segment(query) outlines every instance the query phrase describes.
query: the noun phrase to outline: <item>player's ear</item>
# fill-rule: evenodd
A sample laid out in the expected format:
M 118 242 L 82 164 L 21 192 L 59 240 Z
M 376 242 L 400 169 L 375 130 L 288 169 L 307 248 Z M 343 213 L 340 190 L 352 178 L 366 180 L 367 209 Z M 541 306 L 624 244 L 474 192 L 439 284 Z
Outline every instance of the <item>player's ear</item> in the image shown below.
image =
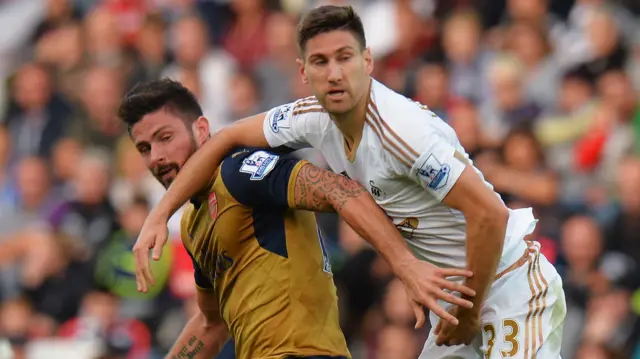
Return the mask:
M 200 116 L 193 124 L 192 127 L 193 133 L 198 145 L 202 145 L 210 136 L 210 129 L 209 122 L 204 116 Z
M 301 77 L 303 83 L 306 84 L 308 83 L 308 77 L 307 77 L 303 59 L 298 58 L 297 57 L 296 62 L 298 66 Z
M 374 68 L 374 61 L 369 47 L 368 47 L 364 49 L 363 54 L 364 61 L 366 70 L 369 75 L 371 74 Z

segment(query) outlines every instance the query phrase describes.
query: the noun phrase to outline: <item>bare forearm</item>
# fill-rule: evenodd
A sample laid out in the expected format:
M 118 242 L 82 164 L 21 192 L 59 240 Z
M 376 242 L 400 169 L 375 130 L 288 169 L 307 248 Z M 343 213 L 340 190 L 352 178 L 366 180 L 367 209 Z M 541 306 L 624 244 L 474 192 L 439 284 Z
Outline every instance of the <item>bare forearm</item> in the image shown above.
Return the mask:
M 480 218 L 467 218 L 467 265 L 469 270 L 473 273 L 473 277 L 466 279 L 465 285 L 472 289 L 476 292 L 476 296 L 465 298 L 473 302 L 474 306 L 472 310 L 480 310 L 490 287 L 494 280 L 502 253 L 506 228 L 507 219 L 484 216 Z
M 262 131 L 262 123 L 265 114 L 261 114 L 239 121 L 234 125 L 217 132 L 193 154 L 183 167 L 154 211 L 168 218 L 186 202 L 208 184 L 223 159 L 233 148 L 241 146 L 248 147 L 269 147 Z
M 216 325 L 208 326 L 203 315 L 199 313 L 189 321 L 166 358 L 167 359 L 180 359 L 184 358 L 195 359 L 201 358 L 206 359 L 210 359 L 219 352 L 228 338 L 228 331 L 223 323 Z
M 412 260 L 416 260 L 400 233 L 376 202 L 361 185 L 343 176 L 307 164 L 301 168 L 296 179 L 295 208 L 317 211 L 338 213 L 349 226 L 376 249 L 390 265 L 397 275 L 402 266 L 410 264 Z
M 375 249 L 386 261 L 390 266 L 393 272 L 397 275 L 401 275 L 403 266 L 410 266 L 413 261 L 417 260 L 410 251 L 403 237 L 384 212 L 378 207 L 376 202 L 365 192 L 361 195 L 350 199 L 344 203 L 338 213 L 349 226 L 364 239 L 375 248 Z

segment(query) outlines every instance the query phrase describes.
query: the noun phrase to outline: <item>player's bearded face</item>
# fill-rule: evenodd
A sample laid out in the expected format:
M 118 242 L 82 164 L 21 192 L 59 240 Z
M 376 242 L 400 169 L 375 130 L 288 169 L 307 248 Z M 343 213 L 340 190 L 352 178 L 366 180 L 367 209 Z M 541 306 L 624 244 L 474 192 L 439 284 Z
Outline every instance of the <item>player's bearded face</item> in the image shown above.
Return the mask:
M 169 113 L 165 111 L 159 111 L 147 116 L 132 128 L 132 137 L 147 167 L 156 179 L 166 188 L 172 183 L 182 167 L 198 148 L 198 142 L 192 129 L 181 120 L 175 118 Z
M 189 143 L 189 147 L 176 148 L 175 159 L 172 158 L 172 162 L 164 163 L 160 163 L 153 167 L 151 170 L 155 178 L 167 189 L 174 180 L 181 168 L 197 149 L 196 139 L 190 131 L 186 136 L 188 136 Z M 186 152 L 182 149 L 186 149 Z
M 362 50 L 358 41 L 354 35 L 347 31 L 332 31 L 327 33 L 320 34 L 314 37 L 307 42 L 304 61 L 301 65 L 303 80 L 309 83 L 315 96 L 327 112 L 338 115 L 350 112 L 364 97 L 368 89 L 369 77 L 373 65 L 368 49 Z

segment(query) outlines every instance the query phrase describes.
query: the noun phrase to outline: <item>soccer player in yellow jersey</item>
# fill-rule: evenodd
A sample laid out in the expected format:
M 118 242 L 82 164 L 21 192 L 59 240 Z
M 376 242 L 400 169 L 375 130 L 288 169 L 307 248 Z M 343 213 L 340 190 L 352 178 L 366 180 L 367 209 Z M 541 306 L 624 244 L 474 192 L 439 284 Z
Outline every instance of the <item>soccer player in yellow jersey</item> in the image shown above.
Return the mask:
M 366 190 L 346 177 L 318 168 L 303 160 L 287 159 L 268 151 L 257 149 L 238 149 L 229 153 L 208 183 L 192 198 L 183 216 L 181 227 L 182 240 L 193 261 L 200 313 L 187 324 L 167 358 L 213 358 L 231 334 L 235 342 L 235 353 L 238 359 L 283 359 L 287 358 L 340 359 L 351 358 L 339 326 L 337 297 L 326 250 L 312 211 L 336 211 L 361 235 L 371 241 L 374 237 L 397 243 L 404 243 L 399 233 Z M 176 81 L 162 80 L 135 87 L 124 99 L 118 114 L 128 124 L 131 137 L 151 172 L 167 188 L 193 153 L 210 138 L 210 127 L 193 94 Z M 452 269 L 439 272 L 442 288 L 469 291 L 443 278 L 447 276 L 470 276 L 467 270 Z M 466 307 L 470 302 L 441 291 L 441 298 Z M 405 247 L 397 246 L 406 251 L 407 259 L 412 255 Z

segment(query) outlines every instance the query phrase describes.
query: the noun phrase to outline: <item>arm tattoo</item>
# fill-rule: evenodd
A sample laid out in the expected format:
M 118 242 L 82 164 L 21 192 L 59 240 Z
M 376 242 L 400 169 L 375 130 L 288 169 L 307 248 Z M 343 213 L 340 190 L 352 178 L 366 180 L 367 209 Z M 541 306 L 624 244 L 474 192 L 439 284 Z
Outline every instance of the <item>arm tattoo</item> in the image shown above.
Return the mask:
M 344 176 L 322 169 L 310 164 L 306 164 L 299 170 L 295 184 L 295 196 L 294 200 L 296 208 L 321 212 L 340 212 L 349 199 L 356 198 L 367 191 L 356 182 L 349 179 Z
M 192 359 L 196 358 L 199 353 L 201 352 L 204 347 L 204 343 L 199 339 L 195 336 L 192 336 L 189 340 L 187 345 L 182 348 L 178 354 L 174 355 L 171 359 Z

